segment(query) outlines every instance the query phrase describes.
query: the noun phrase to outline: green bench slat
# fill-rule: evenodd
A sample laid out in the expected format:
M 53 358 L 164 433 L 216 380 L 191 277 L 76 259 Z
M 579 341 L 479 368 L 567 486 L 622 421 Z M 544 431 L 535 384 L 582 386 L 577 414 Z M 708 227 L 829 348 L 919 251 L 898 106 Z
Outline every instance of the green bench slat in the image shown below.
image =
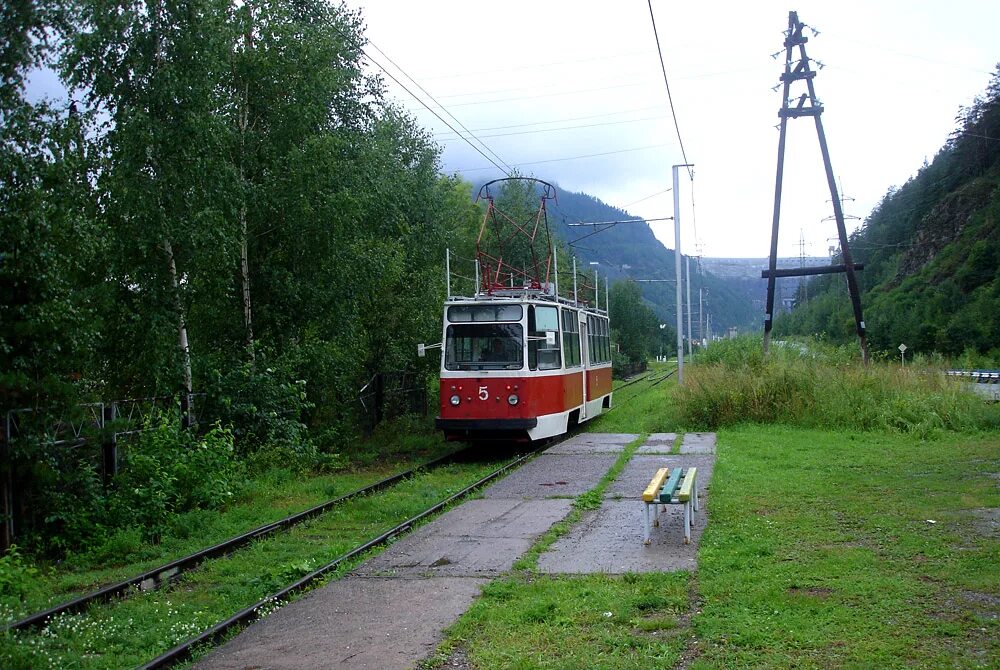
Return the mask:
M 682 474 L 682 468 L 673 468 L 668 479 L 660 492 L 659 499 L 660 503 L 667 503 L 671 502 L 674 492 L 680 481 Z

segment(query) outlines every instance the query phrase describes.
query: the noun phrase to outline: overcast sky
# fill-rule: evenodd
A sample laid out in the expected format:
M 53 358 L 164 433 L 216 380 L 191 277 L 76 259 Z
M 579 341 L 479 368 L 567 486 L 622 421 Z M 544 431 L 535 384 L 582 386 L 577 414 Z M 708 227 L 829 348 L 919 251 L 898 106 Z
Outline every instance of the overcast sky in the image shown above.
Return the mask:
M 693 193 L 685 173 L 681 183 L 683 252 L 696 253 L 696 236 L 704 256 L 766 257 L 770 241 L 781 94 L 773 89 L 784 66 L 783 33 L 790 8 L 821 34 L 808 34 L 807 55 L 825 65 L 815 81 L 834 169 L 842 183 L 847 213 L 864 218 L 890 186 L 902 184 L 939 149 L 954 128 L 957 110 L 983 91 L 1000 56 L 1000 3 L 986 0 L 838 2 L 675 2 L 652 0 L 687 161 L 695 164 Z M 595 1 L 511 0 L 489 3 L 454 0 L 347 0 L 348 6 L 362 10 L 371 55 L 400 77 L 390 58 L 512 167 L 570 190 L 583 191 L 640 216 L 655 218 L 672 215 L 671 165 L 684 162 L 672 121 L 646 0 Z M 813 122 L 807 118 L 789 121 L 779 255 L 798 256 L 800 231 L 805 234 L 807 255 L 826 255 L 836 233 L 831 207 Z M 499 171 L 390 80 L 390 92 L 444 145 L 444 167 L 473 181 L 500 176 Z M 658 237 L 673 248 L 672 222 L 650 224 Z

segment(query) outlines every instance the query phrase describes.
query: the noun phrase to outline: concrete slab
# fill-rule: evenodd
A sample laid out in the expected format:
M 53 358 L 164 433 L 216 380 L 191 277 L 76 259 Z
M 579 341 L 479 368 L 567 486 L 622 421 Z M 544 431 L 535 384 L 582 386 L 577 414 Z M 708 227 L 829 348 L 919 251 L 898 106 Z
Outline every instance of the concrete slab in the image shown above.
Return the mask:
M 608 489 L 600 509 L 585 514 L 582 520 L 540 557 L 538 567 L 541 572 L 567 574 L 612 573 L 696 570 L 699 541 L 707 520 L 707 494 L 715 460 L 713 453 L 699 453 L 676 455 L 647 455 L 636 453 Z M 641 495 L 656 470 L 662 467 L 698 467 L 699 512 L 694 515 L 691 544 L 684 545 L 683 505 L 667 505 L 660 514 L 660 525 L 652 530 L 650 545 L 644 545 L 643 536 L 645 506 L 641 501 Z M 714 446 L 714 435 L 708 434 L 692 444 Z
M 647 455 L 652 454 L 671 454 L 677 437 L 675 433 L 652 433 L 641 446 L 636 449 L 635 453 Z
M 492 578 L 511 568 L 516 559 L 532 547 L 532 540 L 524 538 L 491 538 L 426 536 L 421 533 L 408 537 L 359 567 L 355 574 L 361 576 L 394 577 L 471 577 Z
M 546 450 L 544 454 L 591 454 L 610 453 L 619 454 L 627 444 L 635 440 L 639 436 L 636 434 L 583 433 L 572 437 Z
M 448 536 L 446 537 L 468 536 L 489 538 L 496 537 L 508 537 L 534 539 L 546 532 L 554 523 L 563 519 L 572 508 L 572 500 L 564 499 L 529 500 L 507 499 L 477 499 L 468 501 L 444 514 L 420 530 L 420 534 Z
M 295 669 L 304 670 L 335 668 L 343 670 L 379 669 L 402 670 L 410 668 L 433 652 L 442 639 L 441 631 L 455 621 L 471 604 L 487 580 L 466 578 L 406 579 L 385 579 L 349 577 L 312 592 L 303 598 L 282 608 L 267 618 L 252 625 L 240 635 L 196 663 L 194 667 L 203 670 Z
M 653 528 L 650 545 L 643 545 L 643 505 L 640 500 L 604 501 L 600 509 L 586 513 L 579 523 L 565 536 L 556 542 L 550 550 L 540 556 L 538 571 L 555 574 L 574 574 L 679 571 L 696 569 L 699 540 L 706 523 L 706 509 L 703 498 L 701 511 L 695 515 L 691 544 L 684 545 L 683 520 L 683 508 L 679 505 L 670 505 L 660 515 L 660 526 Z
M 510 498 L 519 499 L 541 499 L 557 497 L 576 496 L 593 488 L 610 468 L 618 457 L 614 454 L 542 454 L 504 479 L 492 485 L 484 491 L 484 497 L 488 499 Z
M 716 450 L 716 433 L 685 433 L 680 449 L 680 454 L 714 454 Z
M 566 499 L 524 501 L 503 499 L 469 501 L 396 543 L 358 568 L 354 574 L 371 576 L 450 577 L 492 577 L 510 569 L 518 558 L 530 548 L 535 539 L 568 514 L 572 507 L 572 500 Z
M 705 489 L 711 477 L 715 458 L 710 455 L 676 455 L 672 456 L 635 454 L 613 483 L 609 485 L 605 493 L 605 499 L 630 499 L 639 500 L 644 490 L 657 470 L 663 467 L 698 467 L 698 489 Z

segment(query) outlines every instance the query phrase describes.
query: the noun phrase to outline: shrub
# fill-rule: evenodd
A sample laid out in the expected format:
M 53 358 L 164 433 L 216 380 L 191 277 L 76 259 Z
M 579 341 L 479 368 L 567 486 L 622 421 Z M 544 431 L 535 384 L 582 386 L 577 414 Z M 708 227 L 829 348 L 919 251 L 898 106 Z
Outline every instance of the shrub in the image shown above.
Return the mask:
M 107 503 L 109 525 L 117 527 L 139 526 L 147 540 L 158 540 L 171 518 L 178 513 L 196 509 L 220 507 L 232 497 L 235 478 L 239 470 L 234 454 L 232 432 L 217 426 L 200 438 L 186 431 L 179 431 L 165 421 L 137 435 L 136 442 L 125 450 L 125 464 L 120 474 L 115 478 Z
M 940 367 L 913 365 L 903 368 L 893 363 L 873 363 L 868 366 L 849 359 L 853 354 L 847 349 L 811 345 L 776 347 L 767 361 L 753 351 L 755 345 L 760 352 L 760 339 L 739 338 L 726 343 L 715 352 L 710 347 L 688 373 L 687 384 L 677 390 L 675 397 L 681 419 L 690 428 L 711 430 L 741 423 L 775 423 L 801 426 L 871 431 L 885 430 L 925 437 L 939 430 L 970 431 L 993 429 L 1000 426 L 1000 406 L 987 404 L 948 379 Z

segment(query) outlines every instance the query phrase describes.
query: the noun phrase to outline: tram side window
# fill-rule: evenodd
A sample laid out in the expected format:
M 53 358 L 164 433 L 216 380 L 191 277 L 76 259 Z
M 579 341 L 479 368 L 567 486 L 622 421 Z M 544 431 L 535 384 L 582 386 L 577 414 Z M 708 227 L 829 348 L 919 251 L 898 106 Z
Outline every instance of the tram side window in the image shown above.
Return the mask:
M 608 324 L 607 320 L 598 316 L 588 316 L 588 342 L 590 346 L 591 358 L 591 364 L 601 364 L 610 362 L 610 342 Z
M 603 344 L 603 358 L 604 362 L 609 363 L 611 362 L 611 351 L 609 321 L 603 318 L 602 322 Z
M 559 341 L 559 326 L 558 311 L 556 307 L 537 306 L 531 305 L 528 309 L 528 329 L 529 333 L 528 352 L 528 363 L 531 370 L 542 370 L 559 369 L 561 365 L 561 359 Z M 554 344 L 549 344 L 546 340 L 546 333 L 554 333 Z
M 578 312 L 564 309 L 562 313 L 563 339 L 564 346 L 565 364 L 567 368 L 580 366 L 581 362 L 581 346 L 579 330 Z

